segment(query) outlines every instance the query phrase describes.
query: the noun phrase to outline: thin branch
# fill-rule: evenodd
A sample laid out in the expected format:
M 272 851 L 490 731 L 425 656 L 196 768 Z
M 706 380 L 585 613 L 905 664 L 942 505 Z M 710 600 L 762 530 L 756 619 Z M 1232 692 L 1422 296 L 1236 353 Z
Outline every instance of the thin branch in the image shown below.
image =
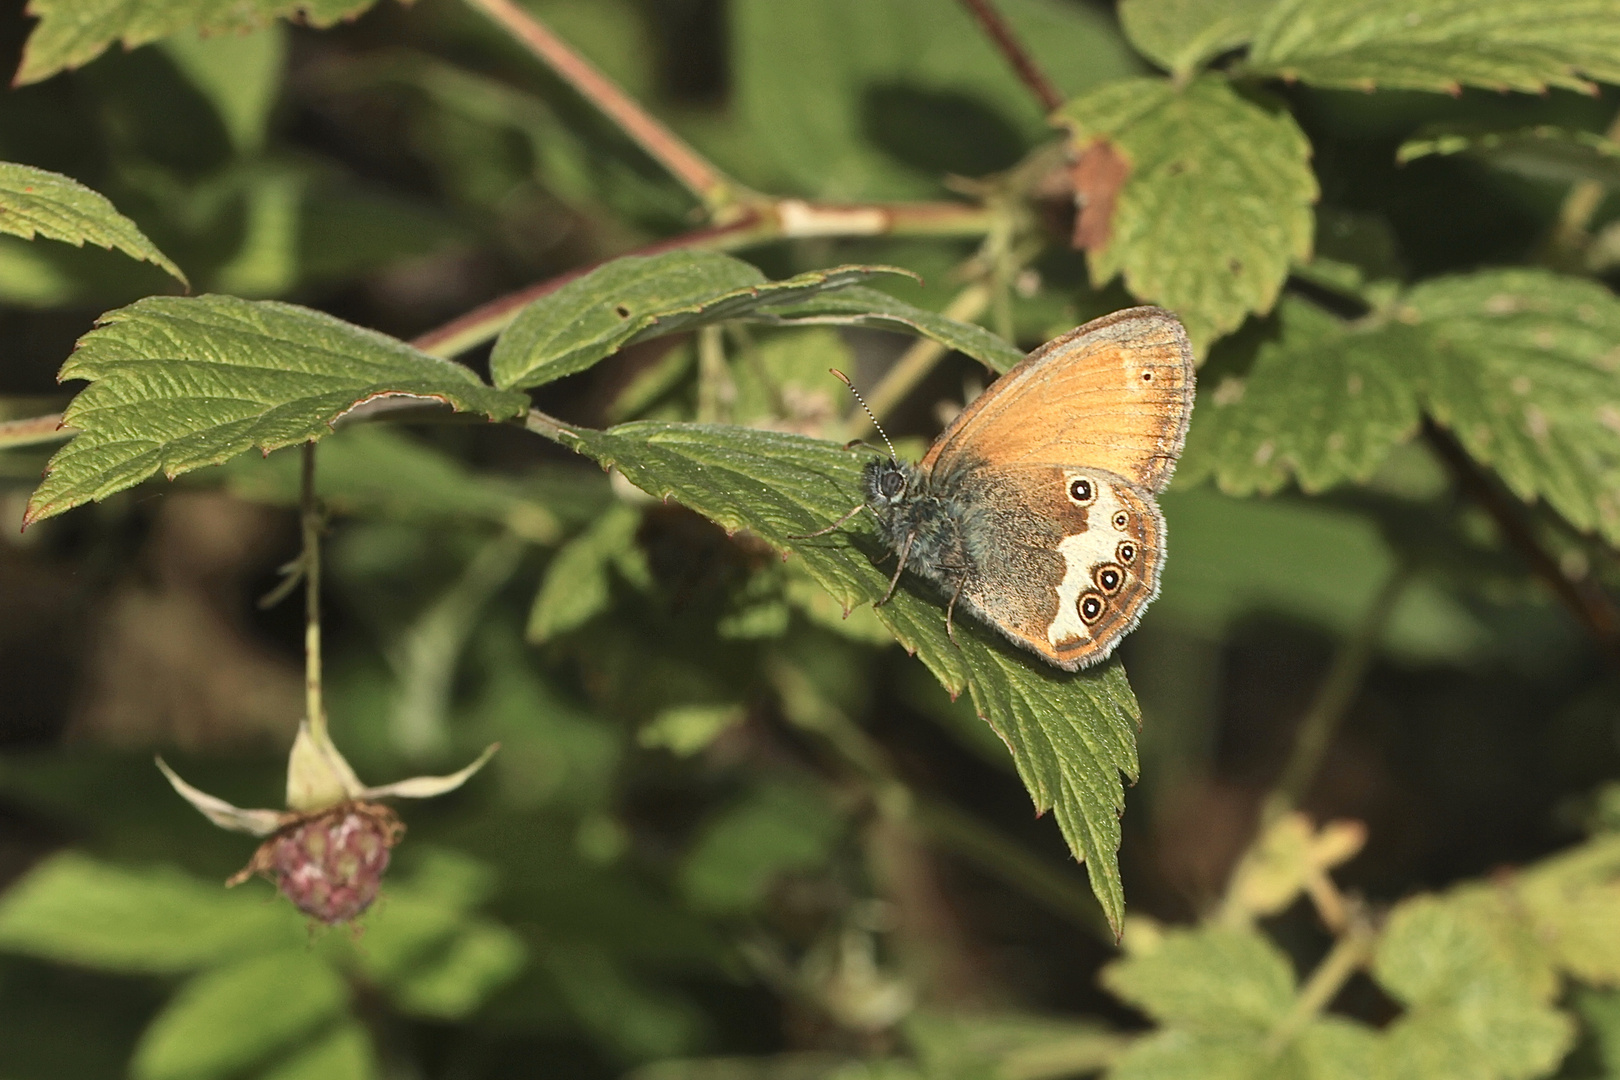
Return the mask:
M 833 204 L 784 199 L 772 204 L 751 209 L 744 217 L 725 225 L 705 228 L 667 238 L 623 254 L 645 256 L 677 250 L 733 251 L 773 240 L 818 237 L 860 237 L 884 235 L 981 237 L 991 228 L 992 212 L 981 206 L 958 202 L 925 202 L 905 204 Z M 603 259 L 494 300 L 412 340 L 414 347 L 447 358 L 482 344 L 498 335 L 524 307 L 611 260 Z
M 306 719 L 318 746 L 330 745 L 323 700 L 320 592 L 321 577 L 320 554 L 320 514 L 315 492 L 316 443 L 311 441 L 303 444 L 301 480 L 302 569 L 305 583 L 306 611 L 305 641 L 306 685 Z
M 1016 33 L 990 0 L 962 0 L 1020 79 L 1031 92 L 1046 113 L 1054 112 L 1064 104 L 1064 99 L 1018 38 Z
M 1268 1035 L 1267 1046 L 1273 1054 L 1279 1053 L 1301 1030 L 1329 1004 L 1353 974 L 1371 958 L 1377 939 L 1376 932 L 1363 916 L 1352 920 L 1345 933 L 1339 937 L 1328 954 L 1312 973 L 1298 994 L 1289 1012 Z
M 468 4 L 484 13 L 601 111 L 700 200 L 712 215 L 737 203 L 744 190 L 655 117 L 533 15 L 510 0 L 467 0 Z
M 1564 574 L 1558 560 L 1541 545 L 1521 503 L 1494 483 L 1450 433 L 1425 419 L 1424 432 L 1427 441 L 1450 470 L 1461 492 L 1484 509 L 1509 545 L 1516 550 L 1534 575 L 1542 580 L 1588 630 L 1610 663 L 1620 668 L 1620 611 L 1605 591 L 1591 578 L 1575 581 Z
M 1394 609 L 1409 579 L 1404 567 L 1395 570 L 1376 595 L 1355 635 L 1341 647 L 1296 731 L 1294 747 L 1277 782 L 1266 801 L 1262 814 L 1263 826 L 1297 806 L 1316 777 L 1333 736 L 1360 689 Z
M 77 434 L 77 430 L 63 424 L 63 414 L 55 413 L 43 416 L 0 422 L 0 449 L 17 448 L 66 440 Z

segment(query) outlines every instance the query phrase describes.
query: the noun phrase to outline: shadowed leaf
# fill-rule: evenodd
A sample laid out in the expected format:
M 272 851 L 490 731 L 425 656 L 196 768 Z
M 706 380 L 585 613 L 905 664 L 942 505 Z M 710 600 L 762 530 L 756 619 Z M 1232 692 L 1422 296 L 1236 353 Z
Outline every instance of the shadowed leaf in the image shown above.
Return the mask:
M 1123 797 L 1121 774 L 1134 777 L 1137 706 L 1117 660 L 1078 674 L 1066 674 L 1015 648 L 972 619 L 957 619 L 955 643 L 946 636 L 942 596 L 908 576 L 890 603 L 876 610 L 878 617 L 907 649 L 914 652 L 953 695 L 969 691 L 975 706 L 1010 748 L 1020 775 L 1040 812 L 1051 809 L 1075 856 L 1084 859 L 1095 891 L 1115 928 L 1123 916 L 1123 893 L 1116 862 Z M 888 575 L 872 561 L 882 551 L 869 525 L 858 517 L 842 530 L 812 539 L 789 539 L 825 527 L 861 500 L 859 478 L 862 459 L 833 444 L 796 435 L 739 428 L 642 422 L 602 431 L 555 429 L 552 436 L 607 465 L 614 465 L 631 481 L 654 496 L 673 498 L 730 530 L 747 529 L 771 545 L 799 556 L 810 574 L 846 608 L 879 599 L 888 587 Z
M 37 236 L 81 246 L 86 242 L 121 251 L 135 259 L 153 263 L 183 283 L 188 283 L 185 274 L 146 237 L 133 221 L 121 214 L 106 197 L 67 176 L 21 164 L 0 162 L 0 232 L 31 239 Z
M 1436 131 L 1404 143 L 1397 152 L 1397 161 L 1404 163 L 1428 156 L 1463 154 L 1492 166 L 1530 178 L 1560 183 L 1590 180 L 1612 189 L 1620 186 L 1620 144 L 1597 133 L 1547 126 L 1505 131 Z

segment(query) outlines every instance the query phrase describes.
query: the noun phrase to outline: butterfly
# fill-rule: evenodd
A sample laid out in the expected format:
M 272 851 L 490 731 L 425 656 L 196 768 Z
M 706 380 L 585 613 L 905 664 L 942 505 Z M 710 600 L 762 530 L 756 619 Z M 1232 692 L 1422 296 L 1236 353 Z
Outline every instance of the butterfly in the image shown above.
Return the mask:
M 1184 443 L 1193 403 L 1195 378 L 1192 350 L 1180 320 L 1163 309 L 1144 305 L 1103 316 L 1041 346 L 993 384 L 954 419 L 915 466 L 890 457 L 867 462 L 862 477 L 865 501 L 820 534 L 831 531 L 865 508 L 875 514 L 880 538 L 899 559 L 884 604 L 908 569 L 947 591 L 946 629 L 958 604 L 1015 643 L 1070 672 L 1102 661 L 1135 625 L 1158 591 L 1165 554 L 1166 525 L 1154 497 L 1167 486 Z

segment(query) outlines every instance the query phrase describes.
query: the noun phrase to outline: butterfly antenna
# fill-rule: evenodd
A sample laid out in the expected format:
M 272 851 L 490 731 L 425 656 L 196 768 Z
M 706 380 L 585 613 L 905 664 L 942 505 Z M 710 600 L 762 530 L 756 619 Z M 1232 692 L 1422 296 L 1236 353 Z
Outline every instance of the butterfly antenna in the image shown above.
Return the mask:
M 846 375 L 837 369 L 829 369 L 832 374 L 845 384 L 870 419 L 875 429 L 884 440 L 890 451 L 892 461 L 898 460 L 895 448 L 875 415 L 861 394 Z

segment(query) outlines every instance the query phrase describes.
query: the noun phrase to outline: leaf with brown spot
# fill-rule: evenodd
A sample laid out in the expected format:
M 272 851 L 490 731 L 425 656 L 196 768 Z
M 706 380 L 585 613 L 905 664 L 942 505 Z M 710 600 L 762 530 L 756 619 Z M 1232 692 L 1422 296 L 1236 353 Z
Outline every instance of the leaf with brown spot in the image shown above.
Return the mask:
M 1071 169 L 1078 212 L 1072 242 L 1074 249 L 1090 252 L 1106 248 L 1111 237 L 1111 224 L 1119 191 L 1129 176 L 1131 169 L 1130 161 L 1108 139 L 1096 139 L 1083 151 Z

